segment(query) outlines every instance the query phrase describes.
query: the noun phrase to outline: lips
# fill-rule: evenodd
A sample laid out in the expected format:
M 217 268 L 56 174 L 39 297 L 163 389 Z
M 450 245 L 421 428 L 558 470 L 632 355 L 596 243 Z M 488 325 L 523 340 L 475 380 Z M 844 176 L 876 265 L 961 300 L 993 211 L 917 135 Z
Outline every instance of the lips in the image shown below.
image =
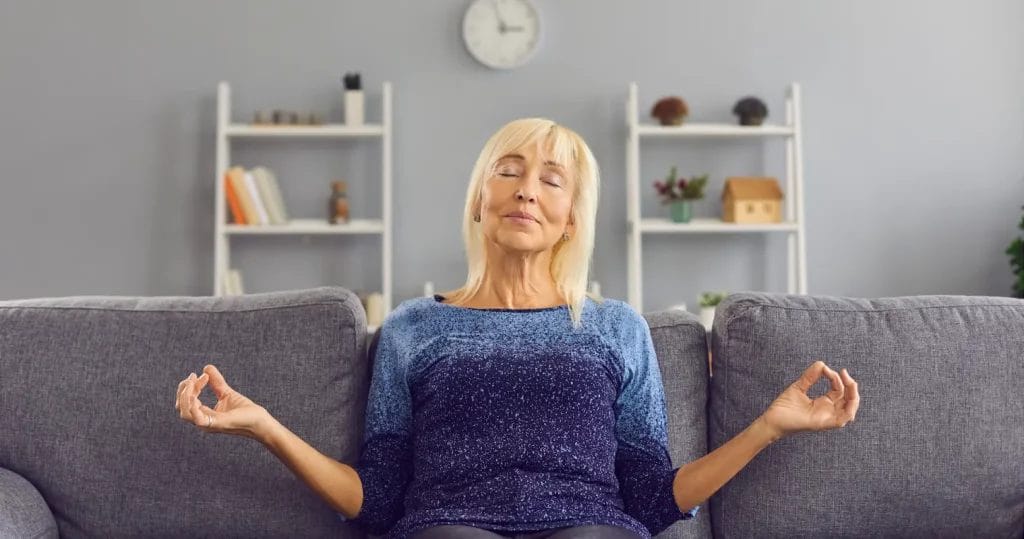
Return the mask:
M 519 211 L 514 211 L 505 215 L 505 217 L 510 217 L 522 219 L 537 222 L 537 220 L 534 216 L 527 212 Z

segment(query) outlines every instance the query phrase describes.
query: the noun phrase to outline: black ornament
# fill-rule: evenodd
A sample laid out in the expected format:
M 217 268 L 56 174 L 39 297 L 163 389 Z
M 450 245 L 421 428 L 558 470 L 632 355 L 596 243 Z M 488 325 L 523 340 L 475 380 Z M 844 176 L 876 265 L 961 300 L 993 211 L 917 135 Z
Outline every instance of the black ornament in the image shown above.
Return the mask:
M 733 114 L 739 116 L 739 121 L 740 125 L 751 126 L 761 125 L 763 121 L 768 115 L 768 109 L 764 102 L 756 97 L 750 96 L 741 99 L 736 103 L 733 109 Z

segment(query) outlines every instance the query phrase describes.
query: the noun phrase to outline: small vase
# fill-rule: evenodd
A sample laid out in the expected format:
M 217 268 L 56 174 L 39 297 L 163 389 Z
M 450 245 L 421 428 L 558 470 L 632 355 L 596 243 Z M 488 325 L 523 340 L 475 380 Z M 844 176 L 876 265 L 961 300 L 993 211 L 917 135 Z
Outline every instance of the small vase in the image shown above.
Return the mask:
M 672 201 L 670 204 L 671 216 L 672 221 L 678 223 L 688 223 L 692 216 L 692 200 L 686 199 Z
M 702 325 L 709 331 L 711 330 L 713 324 L 716 306 L 702 306 L 700 312 L 700 317 Z
M 344 90 L 344 106 L 345 124 L 351 126 L 361 126 L 364 122 L 364 94 L 362 90 Z

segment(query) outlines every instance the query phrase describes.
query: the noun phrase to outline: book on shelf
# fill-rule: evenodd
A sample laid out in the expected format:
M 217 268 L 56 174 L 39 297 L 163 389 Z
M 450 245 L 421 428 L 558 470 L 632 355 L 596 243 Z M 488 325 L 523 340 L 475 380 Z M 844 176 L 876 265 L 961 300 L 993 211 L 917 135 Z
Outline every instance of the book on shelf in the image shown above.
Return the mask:
M 243 225 L 282 225 L 288 223 L 288 215 L 275 174 L 267 167 L 258 167 L 248 170 L 238 165 L 226 171 L 224 185 L 232 223 Z
M 224 278 L 223 288 L 226 295 L 240 295 L 244 294 L 244 289 L 240 270 L 231 267 L 224 275 L 223 280 Z
M 251 171 L 256 182 L 260 199 L 264 201 L 269 217 L 270 224 L 285 224 L 289 221 L 287 214 L 276 178 L 276 176 L 269 168 L 263 167 L 256 167 Z
M 256 223 L 263 225 L 269 224 L 269 218 L 262 200 L 257 189 L 255 181 L 251 172 L 246 170 L 244 173 L 245 186 L 252 198 L 256 211 Z

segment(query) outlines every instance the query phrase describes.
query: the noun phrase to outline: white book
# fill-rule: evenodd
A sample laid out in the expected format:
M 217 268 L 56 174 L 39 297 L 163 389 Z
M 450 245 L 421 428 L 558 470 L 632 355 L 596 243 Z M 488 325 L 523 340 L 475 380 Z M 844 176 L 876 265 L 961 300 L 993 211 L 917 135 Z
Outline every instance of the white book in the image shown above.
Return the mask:
M 281 192 L 279 184 L 275 173 L 270 169 L 265 169 L 269 180 L 270 189 L 281 219 L 283 223 L 287 223 L 289 221 L 288 214 Z
M 247 190 L 250 194 L 254 202 L 259 219 L 259 224 L 264 225 L 269 224 L 269 218 L 264 204 L 260 197 L 258 188 L 256 186 L 254 178 L 250 171 L 246 171 L 244 174 L 244 178 Z
M 255 167 L 252 172 L 257 188 L 264 203 L 269 217 L 270 224 L 280 225 L 286 223 L 280 215 L 275 198 L 270 186 L 270 177 L 268 169 L 264 167 Z

